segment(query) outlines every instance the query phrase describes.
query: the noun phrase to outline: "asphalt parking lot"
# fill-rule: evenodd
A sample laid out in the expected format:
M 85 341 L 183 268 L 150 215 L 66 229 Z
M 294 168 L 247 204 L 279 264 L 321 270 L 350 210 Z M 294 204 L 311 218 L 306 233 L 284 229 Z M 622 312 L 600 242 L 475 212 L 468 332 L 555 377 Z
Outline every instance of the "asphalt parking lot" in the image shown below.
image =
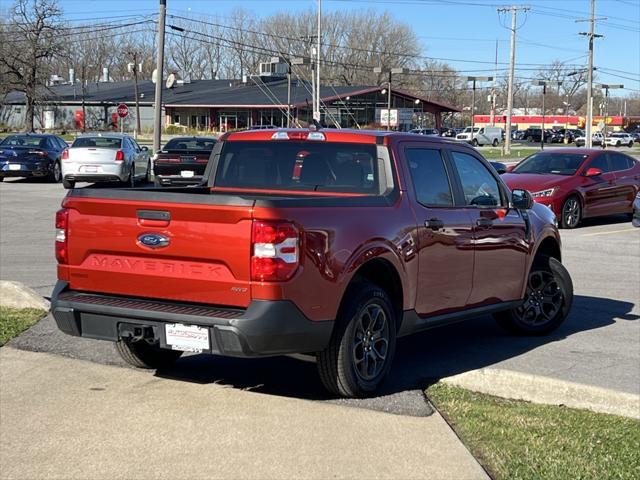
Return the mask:
M 490 317 L 483 317 L 405 338 L 400 341 L 393 370 L 380 398 L 369 400 L 365 407 L 415 415 L 427 415 L 420 390 L 431 381 L 478 368 L 497 368 L 529 373 L 632 393 L 640 394 L 640 229 L 634 229 L 626 217 L 615 216 L 585 222 L 583 227 L 570 231 L 562 230 L 564 262 L 573 277 L 575 296 L 572 312 L 566 323 L 551 336 L 542 338 L 523 338 L 510 336 L 498 328 Z M 9 180 L 0 184 L 0 279 L 21 281 L 45 296 L 51 293 L 56 277 L 53 243 L 53 217 L 65 193 L 62 186 L 39 181 Z M 204 383 L 214 382 L 275 395 L 321 400 L 327 400 L 310 357 L 296 356 L 251 360 L 194 355 L 180 359 L 173 369 L 155 374 L 189 382 Z M 124 366 L 110 343 L 66 337 L 56 329 L 49 316 L 13 342 L 16 347 Z

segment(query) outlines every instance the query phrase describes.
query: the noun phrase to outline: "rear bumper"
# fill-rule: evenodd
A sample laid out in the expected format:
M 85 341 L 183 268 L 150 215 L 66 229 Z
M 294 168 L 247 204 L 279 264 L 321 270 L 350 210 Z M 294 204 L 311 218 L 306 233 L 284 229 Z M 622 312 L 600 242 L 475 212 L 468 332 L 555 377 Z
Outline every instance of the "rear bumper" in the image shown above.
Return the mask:
M 203 175 L 195 175 L 192 177 L 183 177 L 179 175 L 156 175 L 155 177 L 158 182 L 162 185 L 170 186 L 177 185 L 196 185 L 201 183 L 203 179 Z
M 0 176 L 5 177 L 33 177 L 46 176 L 50 174 L 52 170 L 53 162 L 43 162 L 35 164 L 28 164 L 30 163 L 21 164 L 19 170 L 10 170 L 8 165 L 0 166 Z
M 112 341 L 118 340 L 123 330 L 129 330 L 133 327 L 151 327 L 155 338 L 163 348 L 171 348 L 166 344 L 164 324 L 180 323 L 208 328 L 210 340 L 209 353 L 240 357 L 250 357 L 297 353 L 308 353 L 323 350 L 329 342 L 334 321 L 311 321 L 290 301 L 253 300 L 246 310 L 134 298 L 83 293 L 69 290 L 67 282 L 58 281 L 51 297 L 51 310 L 59 329 L 69 335 Z
M 66 161 L 62 163 L 62 174 L 64 179 L 72 181 L 86 181 L 90 182 L 109 181 L 124 181 L 128 172 L 126 165 L 123 163 L 114 163 L 116 162 L 102 164 L 98 163 L 92 164 L 86 164 Z M 95 169 L 95 171 L 87 171 L 90 169 Z

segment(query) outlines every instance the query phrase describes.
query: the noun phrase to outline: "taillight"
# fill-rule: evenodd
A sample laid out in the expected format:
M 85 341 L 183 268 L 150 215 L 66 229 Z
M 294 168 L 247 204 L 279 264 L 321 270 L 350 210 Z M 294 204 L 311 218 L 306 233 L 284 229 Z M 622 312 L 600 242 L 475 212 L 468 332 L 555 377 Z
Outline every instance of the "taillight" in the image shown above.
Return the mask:
M 122 150 L 118 150 L 116 153 L 115 161 L 118 162 L 124 161 L 125 159 L 124 153 Z
M 49 156 L 48 155 L 46 151 L 38 150 L 33 150 L 27 153 L 37 155 L 43 157 Z
M 68 241 L 67 237 L 68 229 L 68 209 L 62 208 L 56 212 L 55 226 L 56 230 L 55 247 L 56 258 L 59 264 L 68 264 L 68 247 L 67 249 Z
M 298 229 L 292 223 L 254 220 L 252 228 L 251 280 L 264 282 L 271 281 L 285 281 L 292 277 L 299 265 L 299 245 L 300 235 Z
M 69 151 L 70 150 L 66 149 L 62 152 L 62 160 L 69 160 Z

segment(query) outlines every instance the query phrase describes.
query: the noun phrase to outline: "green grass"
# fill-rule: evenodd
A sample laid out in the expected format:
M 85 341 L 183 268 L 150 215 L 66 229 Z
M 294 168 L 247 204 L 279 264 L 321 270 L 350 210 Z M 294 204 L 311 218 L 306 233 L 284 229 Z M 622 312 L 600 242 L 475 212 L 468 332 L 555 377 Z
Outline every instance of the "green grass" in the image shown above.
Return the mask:
M 640 421 L 616 416 L 563 407 L 533 404 L 527 402 L 502 399 L 439 383 L 427 388 L 428 397 L 448 421 L 465 444 L 495 480 L 542 479 L 640 479 Z
M 7 342 L 32 326 L 45 316 L 46 312 L 40 309 L 19 309 L 4 307 L 0 306 L 0 347 Z

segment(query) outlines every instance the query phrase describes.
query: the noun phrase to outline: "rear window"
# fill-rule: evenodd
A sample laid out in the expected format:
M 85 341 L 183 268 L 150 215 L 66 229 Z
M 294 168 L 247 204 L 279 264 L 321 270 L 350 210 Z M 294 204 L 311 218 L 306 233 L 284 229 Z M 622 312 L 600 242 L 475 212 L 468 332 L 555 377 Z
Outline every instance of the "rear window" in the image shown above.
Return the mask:
M 117 149 L 121 148 L 121 139 L 112 137 L 97 137 L 81 137 L 76 139 L 72 144 L 71 148 L 104 148 Z
M 13 135 L 15 136 L 10 136 L 4 139 L 0 144 L 6 146 L 15 146 L 38 147 L 44 147 L 46 143 L 46 137 L 38 137 L 23 135 Z
M 223 148 L 218 166 L 214 186 L 221 187 L 278 190 L 309 191 L 320 191 L 371 194 L 379 194 L 379 172 L 375 145 L 340 143 L 334 142 L 330 143 L 305 141 L 301 142 L 293 141 L 248 141 L 226 142 Z
M 195 151 L 199 150 L 211 152 L 212 151 L 216 140 L 212 138 L 175 138 L 166 143 L 163 150 L 173 151 L 176 150 L 180 150 Z

